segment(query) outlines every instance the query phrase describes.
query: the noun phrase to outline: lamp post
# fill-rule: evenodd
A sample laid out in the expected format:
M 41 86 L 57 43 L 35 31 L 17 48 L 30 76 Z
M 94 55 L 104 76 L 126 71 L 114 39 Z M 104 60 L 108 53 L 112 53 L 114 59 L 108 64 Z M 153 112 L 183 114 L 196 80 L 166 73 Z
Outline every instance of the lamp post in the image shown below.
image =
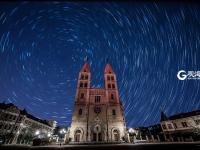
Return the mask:
M 35 136 L 38 136 L 40 133 L 40 131 L 38 130 L 35 131 Z
M 66 129 L 62 128 L 64 129 L 62 129 L 59 131 L 62 136 L 60 137 L 63 138 L 63 144 L 65 141 L 65 137 Z M 64 134 L 64 138 L 63 136 Z
M 128 141 L 132 143 L 133 142 L 134 142 L 135 135 L 132 134 L 135 134 L 135 130 L 132 128 L 131 127 L 128 131 Z M 133 140 L 130 139 L 130 134 L 133 135 Z

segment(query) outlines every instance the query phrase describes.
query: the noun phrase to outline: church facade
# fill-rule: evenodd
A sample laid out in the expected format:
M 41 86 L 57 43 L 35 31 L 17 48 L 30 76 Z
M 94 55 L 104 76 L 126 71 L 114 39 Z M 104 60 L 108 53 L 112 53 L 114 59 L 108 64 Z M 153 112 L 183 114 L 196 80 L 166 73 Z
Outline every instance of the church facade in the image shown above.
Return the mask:
M 119 142 L 125 138 L 126 128 L 123 107 L 119 97 L 116 75 L 110 65 L 111 64 L 107 64 L 104 71 L 104 88 L 91 88 L 91 75 L 89 63 L 85 63 L 81 70 L 79 74 L 76 93 L 75 99 L 74 110 L 72 117 L 71 127 L 70 128 L 69 137 L 71 142 Z

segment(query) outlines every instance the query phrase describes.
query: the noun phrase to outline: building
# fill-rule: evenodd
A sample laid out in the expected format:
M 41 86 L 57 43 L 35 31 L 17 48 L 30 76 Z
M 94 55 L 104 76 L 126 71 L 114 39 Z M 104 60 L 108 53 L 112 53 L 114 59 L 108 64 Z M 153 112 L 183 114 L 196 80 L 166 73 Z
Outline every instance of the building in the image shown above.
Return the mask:
M 19 109 L 18 107 L 11 103 L 7 104 L 3 103 L 0 103 L 0 132 L 1 138 L 3 138 L 5 143 L 10 144 L 17 144 L 15 143 L 22 144 L 29 144 L 35 138 L 41 138 L 50 137 L 56 125 L 56 121 L 50 121 L 44 120 L 37 118 L 30 114 L 24 109 L 24 110 Z
M 62 144 L 70 142 L 69 141 L 69 127 L 65 127 L 57 126 L 54 130 L 53 137 L 52 135 L 53 138 L 52 143 L 56 144 L 60 143 L 58 144 L 62 143 Z
M 132 143 L 136 142 L 138 140 L 146 140 L 146 142 L 159 142 L 164 141 L 164 139 L 162 129 L 160 125 L 161 124 L 154 124 L 156 125 L 152 125 L 145 127 L 129 128 L 128 131 L 131 144 Z
M 91 88 L 91 74 L 89 64 L 85 63 L 81 70 L 79 74 L 76 93 L 75 99 L 74 110 L 73 114 L 72 119 L 69 136 L 71 142 L 118 142 L 124 139 L 126 130 L 125 124 L 125 120 L 123 111 L 123 107 L 119 97 L 117 83 L 116 76 L 110 64 L 107 64 L 104 71 L 104 88 Z
M 189 112 L 176 114 L 172 116 L 168 117 L 167 116 L 163 111 L 161 114 L 161 123 L 160 123 L 165 136 L 165 140 L 168 141 L 187 141 L 200 140 L 200 110 L 196 110 L 196 111 Z

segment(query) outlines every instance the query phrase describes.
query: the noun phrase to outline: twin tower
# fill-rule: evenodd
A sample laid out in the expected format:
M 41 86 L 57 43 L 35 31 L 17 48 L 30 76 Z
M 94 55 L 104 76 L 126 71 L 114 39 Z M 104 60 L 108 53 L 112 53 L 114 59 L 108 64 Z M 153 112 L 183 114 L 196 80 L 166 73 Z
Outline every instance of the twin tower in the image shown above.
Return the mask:
M 116 75 L 113 70 L 110 64 L 107 64 L 104 71 L 104 88 L 91 88 L 91 75 L 89 63 L 85 63 L 79 73 L 76 94 L 75 98 L 74 111 L 73 113 L 69 136 L 71 142 L 117 142 L 122 140 L 125 136 L 125 131 L 126 129 L 125 124 L 125 120 L 123 111 L 123 107 L 119 97 L 117 84 Z

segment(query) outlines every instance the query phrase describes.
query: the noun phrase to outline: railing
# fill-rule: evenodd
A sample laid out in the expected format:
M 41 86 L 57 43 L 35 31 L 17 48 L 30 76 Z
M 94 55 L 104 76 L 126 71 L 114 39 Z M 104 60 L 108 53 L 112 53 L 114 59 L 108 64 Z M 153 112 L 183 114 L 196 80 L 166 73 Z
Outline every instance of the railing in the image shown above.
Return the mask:
M 97 141 L 93 141 L 89 142 L 69 142 L 69 144 L 70 144 L 74 145 L 72 144 L 79 145 L 90 145 L 103 144 L 119 144 L 124 143 L 122 141 L 110 142 L 103 141 L 95 142 Z

